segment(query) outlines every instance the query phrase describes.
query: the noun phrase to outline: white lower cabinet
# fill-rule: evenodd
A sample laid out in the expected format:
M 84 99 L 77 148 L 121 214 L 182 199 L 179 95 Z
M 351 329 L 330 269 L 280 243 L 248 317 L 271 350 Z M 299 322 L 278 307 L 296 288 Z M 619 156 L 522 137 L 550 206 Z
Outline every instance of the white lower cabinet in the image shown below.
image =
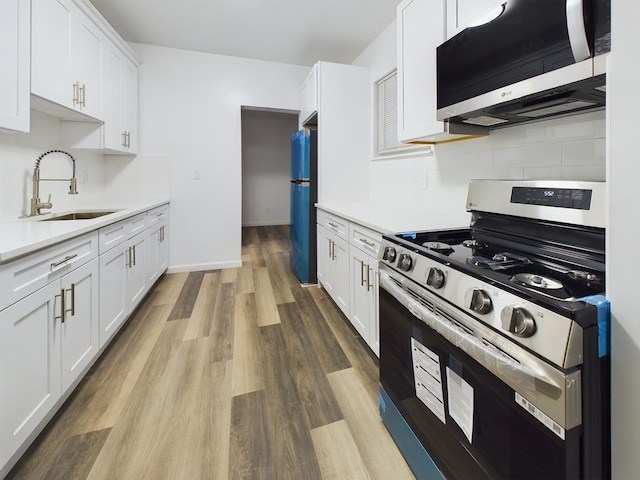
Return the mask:
M 151 285 L 147 280 L 146 271 L 146 265 L 148 234 L 145 230 L 136 235 L 123 241 L 100 256 L 100 347 L 104 346 L 113 336 L 150 289 Z
M 98 262 L 96 258 L 45 286 L 0 312 L 0 423 L 0 466 L 5 465 L 11 457 L 29 437 L 54 407 L 63 394 L 78 382 L 99 351 L 98 334 Z
M 168 267 L 168 242 L 165 234 L 168 223 L 168 204 L 102 228 L 59 243 L 0 265 L 0 405 L 0 478 L 3 478 L 83 377 L 105 346 L 142 300 L 152 285 Z M 158 241 L 151 250 L 157 273 L 150 282 L 147 274 L 151 229 Z M 153 220 L 147 221 L 152 212 Z
M 318 281 L 332 298 L 375 354 L 379 355 L 378 288 L 378 267 L 377 256 L 381 238 L 380 233 L 319 209 L 317 230 L 318 242 Z
M 344 314 L 348 317 L 350 308 L 349 303 L 349 256 L 348 243 L 343 239 L 338 237 L 323 227 L 318 227 L 319 235 L 319 241 L 324 245 L 319 245 L 319 252 L 321 256 L 319 268 L 322 272 L 319 276 L 324 287 Z
M 377 356 L 379 356 L 378 307 L 378 268 L 377 259 L 352 246 L 351 247 L 351 256 L 352 272 L 350 288 L 351 313 L 350 318 L 353 325 Z

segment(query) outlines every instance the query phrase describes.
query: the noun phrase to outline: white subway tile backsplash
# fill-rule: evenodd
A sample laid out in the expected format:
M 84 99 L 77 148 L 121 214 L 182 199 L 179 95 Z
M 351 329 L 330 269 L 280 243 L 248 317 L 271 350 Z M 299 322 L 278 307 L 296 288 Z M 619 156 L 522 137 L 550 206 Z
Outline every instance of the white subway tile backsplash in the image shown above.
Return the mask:
M 525 145 L 531 145 L 543 143 L 562 142 L 596 138 L 596 132 L 600 135 L 604 136 L 600 122 L 604 120 L 604 111 L 598 112 L 533 123 L 525 126 L 524 139 Z
M 543 166 L 562 165 L 562 144 L 547 144 L 520 148 L 500 149 L 494 151 L 494 165 L 496 168 L 509 167 L 524 167 L 532 165 Z
M 575 165 L 604 165 L 606 161 L 606 143 L 604 138 L 577 142 L 571 142 L 562 144 L 562 164 L 566 166 Z
M 418 181 L 406 181 L 406 172 L 416 173 L 415 166 L 410 160 L 400 159 L 388 163 L 372 162 L 370 170 L 370 189 L 373 198 L 383 199 L 387 208 L 395 201 L 399 210 L 409 201 L 411 213 L 417 217 L 433 219 L 434 224 L 454 226 L 462 223 L 469 179 L 543 179 L 604 181 L 606 177 L 605 132 L 605 113 L 601 111 L 583 115 L 494 130 L 488 137 L 436 145 L 434 157 L 426 159 L 427 190 L 420 189 Z

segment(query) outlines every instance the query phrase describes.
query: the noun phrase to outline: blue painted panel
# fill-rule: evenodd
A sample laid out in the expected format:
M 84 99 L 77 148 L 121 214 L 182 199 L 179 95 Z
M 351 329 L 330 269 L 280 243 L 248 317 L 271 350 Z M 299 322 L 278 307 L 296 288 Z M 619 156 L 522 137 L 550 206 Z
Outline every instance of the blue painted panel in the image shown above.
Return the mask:
M 294 272 L 302 283 L 307 283 L 310 281 L 309 274 L 309 226 L 310 187 L 298 184 L 291 184 L 291 201 L 290 205 L 291 211 L 290 237 L 291 241 L 291 265 Z
M 305 135 L 304 131 L 298 131 L 292 135 L 291 146 L 291 179 L 310 179 L 310 135 Z
M 445 478 L 437 467 L 424 447 L 420 442 L 395 405 L 382 386 L 380 386 L 380 413 L 384 424 L 394 440 L 414 474 L 418 480 L 445 480 Z

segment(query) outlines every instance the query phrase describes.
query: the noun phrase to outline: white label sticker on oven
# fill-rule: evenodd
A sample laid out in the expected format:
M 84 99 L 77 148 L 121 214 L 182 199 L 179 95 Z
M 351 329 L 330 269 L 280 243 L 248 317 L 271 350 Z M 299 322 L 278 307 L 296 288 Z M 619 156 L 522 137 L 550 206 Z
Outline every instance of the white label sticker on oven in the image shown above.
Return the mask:
M 441 369 L 438 355 L 412 338 L 411 340 L 416 396 L 444 423 L 446 423 L 443 395 L 443 390 L 441 382 Z
M 474 389 L 461 377 L 448 367 L 446 368 L 447 378 L 448 402 L 449 414 L 460 427 L 468 439 L 472 444 L 474 409 Z
M 533 404 L 516 392 L 515 393 L 515 401 L 534 417 L 548 428 L 559 437 L 563 440 L 565 440 L 565 429 L 539 409 Z

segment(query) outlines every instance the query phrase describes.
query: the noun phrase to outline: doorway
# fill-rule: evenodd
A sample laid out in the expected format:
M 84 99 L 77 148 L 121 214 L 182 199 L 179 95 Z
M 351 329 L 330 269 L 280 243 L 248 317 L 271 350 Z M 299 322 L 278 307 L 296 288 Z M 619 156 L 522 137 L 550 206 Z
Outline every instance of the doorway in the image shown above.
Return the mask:
M 241 113 L 242 151 L 242 226 L 288 225 L 290 221 L 290 155 L 291 135 L 298 130 L 298 112 L 242 107 Z

